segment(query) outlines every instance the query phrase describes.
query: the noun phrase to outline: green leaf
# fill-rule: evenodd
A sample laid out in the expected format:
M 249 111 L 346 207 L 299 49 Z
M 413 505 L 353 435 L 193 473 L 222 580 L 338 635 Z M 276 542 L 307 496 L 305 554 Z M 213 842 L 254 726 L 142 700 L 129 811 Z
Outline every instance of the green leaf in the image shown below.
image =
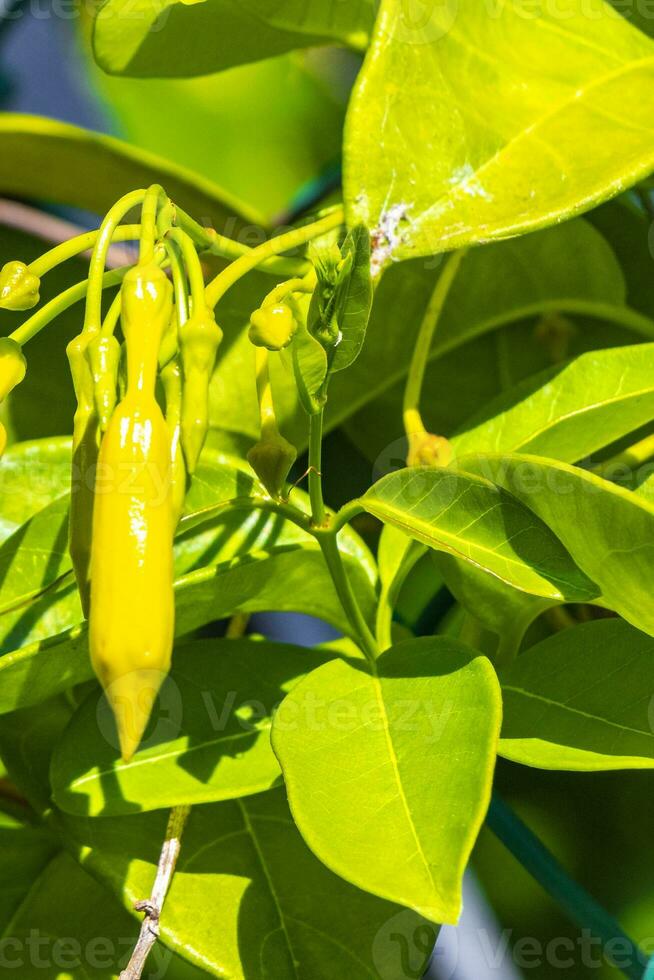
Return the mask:
M 555 536 L 523 506 L 486 480 L 463 472 L 433 467 L 399 470 L 383 478 L 360 499 L 367 511 L 386 523 L 392 524 L 428 546 L 461 558 L 523 592 L 546 598 L 573 601 L 587 601 L 598 594 L 597 588 L 577 567 Z
M 21 980 L 104 980 L 116 976 L 125 965 L 138 936 L 138 926 L 111 896 L 68 855 L 61 853 L 53 858 L 40 875 L 33 877 L 31 890 L 17 908 L 13 918 L 6 926 L 1 941 L 6 942 L 6 963 L 19 965 Z M 148 966 L 156 972 L 164 970 L 168 980 L 201 980 L 203 974 L 174 956 L 160 944 L 155 944 Z
M 306 848 L 291 819 L 282 789 L 242 800 L 194 807 L 185 830 L 181 852 L 161 923 L 162 938 L 167 947 L 188 958 L 213 976 L 235 980 L 343 980 L 369 980 L 373 977 L 422 976 L 435 939 L 435 930 L 409 911 L 364 894 L 332 874 Z M 73 845 L 77 843 L 84 866 L 111 888 L 127 908 L 150 890 L 166 825 L 166 812 L 91 820 L 63 817 L 63 829 Z
M 110 709 L 98 690 L 94 690 L 78 710 L 53 756 L 51 779 L 55 803 L 65 811 L 78 815 L 102 816 L 224 800 L 269 790 L 278 780 L 281 772 L 269 742 L 272 714 L 281 700 L 304 675 L 330 658 L 328 654 L 287 645 L 248 640 L 219 640 L 211 639 L 177 646 L 172 671 L 161 690 L 150 727 L 138 752 L 129 763 L 122 763 Z
M 94 49 L 97 61 L 107 72 L 143 77 L 186 77 L 216 72 L 241 64 L 275 56 L 291 50 L 337 41 L 360 47 L 365 44 L 372 24 L 373 0 L 345 5 L 335 0 L 308 5 L 299 0 L 241 0 L 237 5 L 225 0 L 205 0 L 201 3 L 190 4 L 181 0 L 161 0 L 157 3 L 140 0 L 106 0 L 95 18 Z
M 540 3 L 526 17 L 519 5 L 503 4 L 498 12 L 476 5 L 437 4 L 419 18 L 410 19 L 402 0 L 382 0 L 373 40 L 350 105 L 346 130 L 345 195 L 350 223 L 362 221 L 373 231 L 373 259 L 378 270 L 390 261 L 435 253 L 526 232 L 561 220 L 589 208 L 647 175 L 654 167 L 650 121 L 640 93 L 654 80 L 654 45 L 601 0 L 566 0 L 564 16 Z
M 248 224 L 261 224 L 262 220 L 255 211 L 232 199 L 209 179 L 114 138 L 41 117 L 0 113 L 0 138 L 4 147 L 0 162 L 0 192 L 4 195 L 37 199 L 103 213 L 123 194 L 154 182 L 161 183 L 176 203 L 220 231 L 227 227 L 233 237 Z
M 69 489 L 71 477 L 71 452 L 69 439 L 44 439 L 31 442 L 22 442 L 9 447 L 3 455 L 0 464 L 0 484 L 2 496 L 2 514 L 0 518 L 0 540 L 4 541 L 15 530 Z
M 318 547 L 289 546 L 235 558 L 225 563 L 203 567 L 176 581 L 176 633 L 182 636 L 211 622 L 229 617 L 237 612 L 257 612 L 280 611 L 305 613 L 321 618 L 349 636 L 351 627 L 345 617 Z M 23 645 L 0 657 L 0 715 L 42 701 L 92 677 L 85 626 L 76 625 L 65 632 Z M 367 569 L 359 557 L 344 552 L 343 558 L 365 616 L 370 620 L 374 616 L 375 594 Z M 69 607 L 66 618 L 76 621 Z
M 370 268 L 370 237 L 366 228 L 359 224 L 349 232 L 342 247 L 342 255 L 349 264 L 349 271 L 343 282 L 338 287 L 336 299 L 336 315 L 341 333 L 341 337 L 330 363 L 331 372 L 339 372 L 349 367 L 357 359 L 363 346 L 373 301 L 373 289 Z
M 34 827 L 14 821 L 2 814 L 0 818 L 0 934 L 4 933 L 12 918 L 16 909 L 29 893 L 40 874 L 58 849 L 54 838 L 42 828 Z
M 458 462 L 468 472 L 479 473 L 502 487 L 540 518 L 557 536 L 582 571 L 596 583 L 601 591 L 596 601 L 612 609 L 639 629 L 654 636 L 654 614 L 649 597 L 648 583 L 654 573 L 654 507 L 641 497 L 581 469 L 562 463 L 533 456 L 490 454 L 466 457 Z
M 304 58 L 294 54 L 236 68 L 228 72 L 192 79 L 149 78 L 140 79 L 110 76 L 97 68 L 89 51 L 86 66 L 90 81 L 110 107 L 112 118 L 117 121 L 121 135 L 133 145 L 150 150 L 197 173 L 210 175 L 215 182 L 271 219 L 283 212 L 296 193 L 340 158 L 347 80 L 334 89 L 330 63 L 309 54 Z M 257 133 L 257 152 L 253 154 L 250 142 L 242 138 L 245 132 Z
M 424 388 L 425 413 L 433 431 L 448 434 L 474 411 L 469 392 L 473 388 L 479 406 L 497 394 L 503 381 L 495 344 L 504 339 L 514 361 L 520 355 L 521 375 L 534 373 L 560 358 L 549 353 L 545 335 L 529 326 L 518 340 L 514 333 L 499 334 L 501 328 L 544 316 L 584 311 L 586 317 L 595 317 L 592 330 L 581 327 L 571 339 L 572 353 L 607 343 L 596 318 L 616 322 L 654 339 L 654 323 L 627 310 L 624 277 L 612 251 L 600 234 L 583 220 L 577 220 L 553 229 L 470 251 L 463 262 L 447 299 L 433 342 Z M 373 460 L 388 444 L 390 432 L 397 432 L 401 416 L 403 381 L 408 371 L 421 320 L 438 279 L 438 266 L 420 260 L 395 265 L 385 273 L 378 285 L 363 352 L 348 371 L 333 377 L 327 411 L 328 426 L 338 424 L 372 402 L 366 435 Z M 472 346 L 471 340 L 495 333 L 486 343 Z M 350 430 L 356 436 L 362 425 L 357 416 Z M 627 333 L 618 342 L 627 343 L 634 334 Z M 388 392 L 388 402 L 378 400 Z
M 488 805 L 501 715 L 499 684 L 488 661 L 460 643 L 442 638 L 425 638 L 397 644 L 378 659 L 374 675 L 363 666 L 335 661 L 317 669 L 287 697 L 274 719 L 272 741 L 283 770 L 293 817 L 308 845 L 327 866 L 360 888 L 413 908 L 433 922 L 456 923 L 461 909 L 461 878 Z
M 525 765 L 546 769 L 585 771 L 654 768 L 654 734 L 652 728 L 652 691 L 654 687 L 654 640 L 618 619 L 606 619 L 581 625 L 561 632 L 530 648 L 501 676 L 504 705 L 504 719 L 499 751 L 504 757 Z
M 465 430 L 451 441 L 459 457 L 476 452 L 520 452 L 551 457 L 567 462 L 576 462 L 645 424 L 654 416 L 654 380 L 650 366 L 654 351 L 653 343 L 587 353 L 562 366 L 555 367 L 526 380 L 490 403 L 465 426 Z
M 68 548 L 68 525 L 69 495 L 57 499 L 29 519 L 10 536 L 0 547 L 0 616 L 14 610 L 17 605 L 23 605 L 44 592 L 70 570 L 71 564 Z
M 38 705 L 0 716 L 0 754 L 12 781 L 38 814 L 42 817 L 51 809 L 51 799 L 49 779 L 50 760 L 54 748 L 71 718 L 73 711 L 72 701 L 62 697 L 57 697 Z

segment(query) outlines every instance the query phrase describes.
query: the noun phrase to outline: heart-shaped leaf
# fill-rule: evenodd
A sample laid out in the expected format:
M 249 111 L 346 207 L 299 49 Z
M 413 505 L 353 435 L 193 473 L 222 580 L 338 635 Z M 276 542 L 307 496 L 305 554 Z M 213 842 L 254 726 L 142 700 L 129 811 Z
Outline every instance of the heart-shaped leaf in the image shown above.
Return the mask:
M 305 840 L 322 861 L 347 880 L 375 894 L 414 908 L 431 921 L 453 923 L 460 915 L 462 874 L 488 805 L 501 711 L 499 684 L 488 661 L 460 643 L 442 637 L 404 641 L 379 657 L 373 674 L 365 666 L 334 661 L 312 672 L 285 700 L 274 719 L 272 741 L 283 770 L 293 816 Z

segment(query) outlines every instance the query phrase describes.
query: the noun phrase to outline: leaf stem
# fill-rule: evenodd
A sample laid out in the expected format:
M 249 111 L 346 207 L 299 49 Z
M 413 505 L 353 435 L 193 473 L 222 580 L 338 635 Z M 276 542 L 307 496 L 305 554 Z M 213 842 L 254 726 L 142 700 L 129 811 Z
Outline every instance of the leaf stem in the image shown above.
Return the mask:
M 311 224 L 305 225 L 273 238 L 235 260 L 209 283 L 206 290 L 207 304 L 214 307 L 231 287 L 242 277 L 260 265 L 263 261 L 272 257 L 292 250 L 323 234 L 340 226 L 344 219 L 343 210 L 340 206 L 321 219 Z
M 626 943 L 633 951 L 633 963 L 614 963 L 631 980 L 642 980 L 648 957 L 599 903 L 571 878 L 541 842 L 500 797 L 495 792 L 487 818 L 488 826 L 519 862 L 536 880 L 574 922 L 581 927 L 588 929 L 606 945 L 605 955 L 610 962 L 611 958 L 609 950 L 614 947 L 616 938 L 620 940 L 621 950 Z
M 347 574 L 338 545 L 337 539 L 331 530 L 327 533 L 322 533 L 316 535 L 342 607 L 350 624 L 359 646 L 373 667 L 378 654 L 377 645 L 359 606 Z
M 140 934 L 128 965 L 120 974 L 120 980 L 140 980 L 148 957 L 159 936 L 159 924 L 166 896 L 170 886 L 181 847 L 181 839 L 191 808 L 187 806 L 178 806 L 171 809 L 165 837 L 160 856 L 155 879 L 149 900 L 136 903 L 135 907 L 136 911 L 143 911 L 145 915 Z
M 313 522 L 316 527 L 323 527 L 326 522 L 326 514 L 323 496 L 322 483 L 322 447 L 323 425 L 323 409 L 310 417 L 309 428 L 309 467 L 308 471 L 309 493 L 311 505 Z
M 360 514 L 365 513 L 365 509 L 358 498 L 345 504 L 332 518 L 329 529 L 330 533 L 335 535 L 356 517 Z
M 412 357 L 404 393 L 403 410 L 404 425 L 407 435 L 421 433 L 424 429 L 420 413 L 420 402 L 425 373 L 430 354 L 433 338 L 446 300 L 465 254 L 465 249 L 450 254 L 437 281 L 420 326 Z

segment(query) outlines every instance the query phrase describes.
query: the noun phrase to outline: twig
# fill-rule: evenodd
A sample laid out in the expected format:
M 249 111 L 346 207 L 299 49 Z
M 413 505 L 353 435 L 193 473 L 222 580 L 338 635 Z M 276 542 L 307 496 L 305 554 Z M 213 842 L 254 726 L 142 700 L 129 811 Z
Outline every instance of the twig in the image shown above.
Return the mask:
M 191 809 L 189 806 L 179 806 L 171 810 L 165 837 L 161 852 L 154 884 L 149 900 L 141 901 L 135 904 L 135 910 L 144 912 L 145 916 L 135 948 L 128 965 L 120 974 L 120 980 L 140 980 L 148 957 L 159 936 L 159 922 L 167 892 L 171 883 L 179 853 L 183 831 Z

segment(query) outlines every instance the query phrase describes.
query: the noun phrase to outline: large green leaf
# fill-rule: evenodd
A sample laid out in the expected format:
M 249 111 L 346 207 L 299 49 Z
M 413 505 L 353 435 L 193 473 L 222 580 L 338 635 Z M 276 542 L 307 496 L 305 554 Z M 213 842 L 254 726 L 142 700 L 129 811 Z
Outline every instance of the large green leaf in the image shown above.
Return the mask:
M 182 849 L 161 922 L 162 942 L 221 980 L 360 980 L 378 977 L 422 976 L 436 933 L 413 913 L 360 892 L 327 870 L 304 845 L 289 814 L 282 789 L 238 801 L 194 807 L 185 830 Z M 73 844 L 78 844 L 83 865 L 112 889 L 128 908 L 151 889 L 166 824 L 165 812 L 118 818 L 90 819 L 64 817 L 62 826 Z
M 317 669 L 287 697 L 274 719 L 272 741 L 283 771 L 294 819 L 308 844 L 326 865 L 359 887 L 415 909 L 433 922 L 456 922 L 461 910 L 461 877 L 488 805 L 501 713 L 499 685 L 488 661 L 460 643 L 442 638 L 425 638 L 398 643 L 378 659 L 373 674 L 364 666 L 335 661 Z
M 70 441 L 66 439 L 45 439 L 32 442 L 24 442 L 13 445 L 4 453 L 0 462 L 0 491 L 2 502 L 2 513 L 0 517 L 0 534 L 3 541 L 37 513 L 69 489 L 71 477 L 71 462 Z
M 382 0 L 374 36 L 350 106 L 346 134 L 345 194 L 350 222 L 363 221 L 374 230 L 376 265 L 505 237 L 548 225 L 590 207 L 643 177 L 654 167 L 650 118 L 640 93 L 654 81 L 654 47 L 650 39 L 632 27 L 601 0 L 564 0 L 562 11 L 538 2 L 526 15 L 520 4 L 504 3 L 496 11 L 475 3 L 440 2 L 412 19 L 403 0 Z
M 95 17 L 94 50 L 97 61 L 107 72 L 144 77 L 185 77 L 212 73 L 237 65 L 281 54 L 294 49 L 337 41 L 360 47 L 365 44 L 373 20 L 373 0 L 347 4 L 334 0 L 308 4 L 301 0 L 214 0 L 191 4 L 178 0 L 164 0 L 154 3 L 142 0 L 106 0 Z
M 617 612 L 636 627 L 654 636 L 654 613 L 649 597 L 649 583 L 654 575 L 654 506 L 641 497 L 581 469 L 559 462 L 526 455 L 503 456 L 490 454 L 466 457 L 459 462 L 465 470 L 482 474 L 511 493 L 552 529 L 580 568 L 595 582 L 601 591 L 599 601 Z
M 318 547 L 287 546 L 270 552 L 259 552 L 219 564 L 206 566 L 184 576 L 175 583 L 177 636 L 183 636 L 211 622 L 229 617 L 238 612 L 299 612 L 319 617 L 349 636 L 351 630 Z M 92 676 L 86 628 L 76 625 L 59 634 L 22 645 L 0 657 L 0 714 L 43 701 Z M 371 621 L 374 614 L 375 593 L 368 574 L 360 559 L 345 553 L 344 561 L 365 616 Z M 61 619 L 76 622 L 82 617 L 75 593 L 68 601 Z M 45 617 L 31 632 L 39 632 L 51 622 Z M 20 635 L 20 629 L 16 628 L 7 640 Z
M 424 467 L 397 471 L 383 478 L 360 499 L 367 511 L 386 523 L 390 523 L 428 546 L 460 558 L 524 592 L 545 598 L 585 601 L 598 595 L 598 589 L 577 567 L 555 536 L 522 505 L 487 480 L 449 469 Z
M 654 768 L 654 733 L 652 729 L 652 692 L 654 688 L 654 640 L 621 620 L 605 619 L 568 629 L 530 648 L 501 676 L 504 706 L 504 719 L 499 751 L 504 757 L 523 764 L 540 768 L 585 771 L 638 768 Z
M 0 940 L 6 952 L 4 969 L 9 972 L 19 967 L 21 980 L 103 980 L 116 977 L 125 965 L 138 935 L 138 925 L 107 892 L 68 855 L 61 853 L 53 858 L 40 874 L 34 874 L 29 893 L 18 905 Z M 202 980 L 204 974 L 157 943 L 151 954 L 148 969 L 173 980 Z
M 43 829 L 12 820 L 4 814 L 0 814 L 0 934 L 4 933 L 12 918 L 16 909 L 32 889 L 34 882 L 57 850 L 57 846 L 52 836 Z
M 261 218 L 255 211 L 234 200 L 207 178 L 114 138 L 41 117 L 0 113 L 0 139 L 4 148 L 0 159 L 0 194 L 64 204 L 103 213 L 123 194 L 155 182 L 161 183 L 176 202 L 199 219 L 212 224 L 221 233 L 225 228 L 234 237 L 248 224 L 261 223 Z
M 92 692 L 74 716 L 53 756 L 51 779 L 56 804 L 65 811 L 82 815 L 110 815 L 223 800 L 269 790 L 279 779 L 280 771 L 268 739 L 273 714 L 279 702 L 305 674 L 329 659 L 329 654 L 287 645 L 247 640 L 213 640 L 200 640 L 176 647 L 172 672 L 159 695 L 158 706 L 139 750 L 129 763 L 122 762 L 109 708 L 98 690 Z
M 651 367 L 654 345 L 646 344 L 587 353 L 560 367 L 551 369 L 528 379 L 493 401 L 465 425 L 465 430 L 452 441 L 458 455 L 476 452 L 525 452 L 572 462 L 582 459 L 650 421 L 654 414 L 654 376 Z

